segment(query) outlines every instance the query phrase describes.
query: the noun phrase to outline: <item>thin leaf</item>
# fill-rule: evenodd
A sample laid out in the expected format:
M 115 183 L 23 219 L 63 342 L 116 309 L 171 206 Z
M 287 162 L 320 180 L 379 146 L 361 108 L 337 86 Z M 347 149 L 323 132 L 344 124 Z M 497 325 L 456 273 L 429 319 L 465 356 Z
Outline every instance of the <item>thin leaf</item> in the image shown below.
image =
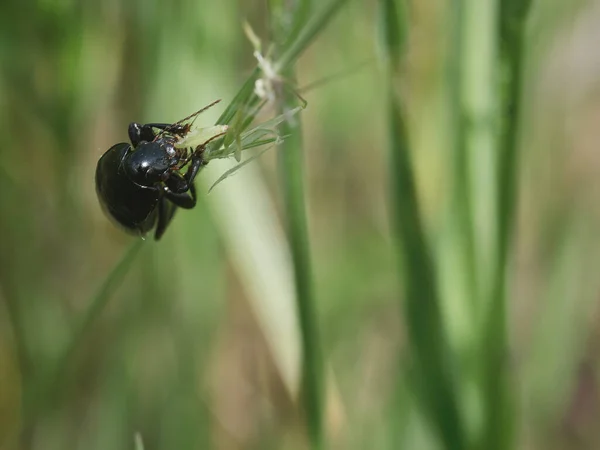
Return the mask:
M 242 110 L 253 105 L 258 101 L 258 97 L 254 94 L 255 82 L 258 78 L 260 74 L 260 70 L 257 66 L 228 106 L 215 123 L 217 125 L 225 125 L 230 123 L 233 119 L 237 111 Z
M 403 281 L 404 297 L 402 305 L 411 349 L 410 355 L 413 366 L 413 379 L 416 385 L 416 391 L 426 417 L 436 429 L 445 449 L 464 449 L 466 441 L 465 434 L 453 378 L 451 354 L 442 317 L 437 275 L 419 206 L 414 169 L 411 159 L 405 120 L 400 102 L 395 93 L 394 79 L 398 76 L 400 55 L 394 54 L 402 48 L 404 24 L 399 21 L 398 6 L 394 0 L 381 0 L 381 10 L 389 13 L 382 16 L 385 30 L 382 34 L 385 38 L 384 48 L 388 53 L 385 59 L 392 64 L 387 64 L 389 153 L 391 217 L 392 228 L 399 262 L 404 272 L 399 278 Z
M 390 95 L 389 106 L 389 113 L 391 189 L 393 220 L 393 228 L 398 246 L 398 256 L 405 271 L 404 282 L 405 297 L 403 304 L 407 329 L 412 349 L 411 354 L 415 367 L 415 380 L 418 384 L 417 391 L 428 417 L 437 429 L 446 449 L 463 449 L 465 442 L 464 432 L 449 364 L 449 352 L 443 324 L 435 272 L 422 223 L 417 197 L 413 170 L 408 151 L 404 120 L 396 100 Z
M 486 403 L 490 406 L 485 424 L 484 438 L 486 442 L 495 444 L 489 448 L 505 448 L 508 444 L 513 430 L 507 429 L 511 424 L 507 393 L 509 380 L 506 368 L 507 340 L 507 313 L 506 308 L 507 266 L 514 225 L 518 185 L 518 153 L 522 108 L 522 80 L 523 74 L 526 18 L 531 2 L 525 0 L 520 2 L 503 2 L 500 18 L 500 41 L 503 46 L 503 54 L 507 72 L 504 97 L 501 112 L 503 120 L 500 142 L 497 185 L 498 198 L 497 203 L 498 231 L 497 236 L 498 250 L 492 299 L 482 326 L 483 345 L 485 349 L 483 366 L 484 370 L 484 394 Z
M 142 239 L 137 239 L 125 252 L 119 261 L 112 269 L 102 283 L 98 291 L 89 303 L 89 307 L 72 334 L 71 338 L 57 361 L 55 372 L 57 381 L 63 375 L 69 360 L 84 340 L 85 335 L 89 332 L 95 320 L 101 315 L 112 295 L 120 285 L 125 276 L 129 270 L 144 242 Z
M 208 192 L 209 194 L 216 186 L 227 178 L 235 173 L 244 166 L 249 163 L 263 155 L 266 151 L 270 150 L 273 146 L 269 146 L 261 151 L 257 154 L 256 154 L 230 169 L 224 172 L 213 184 L 209 189 Z M 277 139 L 274 139 L 270 142 L 275 142 Z M 262 143 L 258 145 L 263 145 Z
M 278 71 L 284 71 L 294 63 L 302 53 L 312 42 L 325 27 L 347 0 L 330 0 L 328 4 L 320 9 L 316 14 L 309 19 L 306 25 L 298 35 L 296 39 L 285 46 L 281 55 L 276 64 Z
M 398 70 L 405 40 L 405 28 L 398 25 L 404 22 L 399 15 L 404 9 L 398 8 L 395 1 L 382 1 L 380 5 L 379 23 L 380 37 L 382 44 L 384 58 L 390 63 L 394 70 Z
M 302 107 L 296 107 L 286 113 L 277 116 L 258 125 L 250 130 L 241 133 L 236 141 L 227 146 L 222 145 L 218 147 L 208 149 L 205 153 L 205 160 L 208 161 L 215 159 L 220 159 L 227 158 L 235 154 L 239 149 L 244 150 L 258 146 L 257 142 L 267 143 L 274 142 L 269 139 L 265 139 L 266 136 L 273 136 L 273 140 L 277 138 L 276 127 L 287 119 L 294 117 L 297 113 L 303 109 Z M 226 138 L 223 142 L 227 142 Z
M 87 310 L 72 333 L 70 338 L 57 358 L 51 374 L 39 382 L 32 393 L 34 397 L 43 399 L 43 401 L 37 401 L 34 406 L 29 404 L 25 405 L 24 417 L 26 422 L 36 415 L 40 409 L 51 407 L 63 392 L 67 380 L 64 376 L 69 363 L 80 345 L 85 341 L 85 337 L 98 317 L 102 314 L 112 295 L 119 286 L 130 268 L 144 242 L 142 239 L 138 239 L 126 250 L 120 260 L 112 269 L 101 284 L 99 289 L 90 301 Z
M 297 307 L 301 333 L 303 353 L 303 403 L 310 442 L 314 450 L 322 449 L 324 445 L 323 418 L 324 400 L 324 385 L 323 357 L 321 352 L 320 335 L 316 313 L 313 278 L 304 194 L 303 166 L 300 121 L 283 120 L 281 130 L 290 137 L 284 141 L 280 154 L 281 180 L 285 206 L 288 232 L 292 253 Z M 283 111 L 295 100 L 295 96 L 288 92 L 284 98 L 286 102 L 280 107 Z M 286 73 L 292 79 L 294 73 Z M 286 117 L 285 111 L 280 117 Z

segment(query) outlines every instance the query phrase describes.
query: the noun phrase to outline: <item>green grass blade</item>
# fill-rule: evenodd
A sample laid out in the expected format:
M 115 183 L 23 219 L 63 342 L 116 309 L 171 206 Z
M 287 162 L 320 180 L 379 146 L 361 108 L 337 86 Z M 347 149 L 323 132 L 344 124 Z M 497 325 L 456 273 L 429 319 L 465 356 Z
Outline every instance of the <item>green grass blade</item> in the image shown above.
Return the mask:
M 142 239 L 137 239 L 124 253 L 119 262 L 115 265 L 101 284 L 99 289 L 90 302 L 87 310 L 74 330 L 69 341 L 58 358 L 55 371 L 55 377 L 50 379 L 59 382 L 71 358 L 99 316 L 101 315 L 113 294 L 120 285 L 129 270 L 144 242 Z
M 216 122 L 219 125 L 225 125 L 231 123 L 235 116 L 238 110 L 243 109 L 251 110 L 252 106 L 258 102 L 258 98 L 254 93 L 255 83 L 260 74 L 260 70 L 257 66 L 252 73 L 244 83 L 236 95 Z
M 304 195 L 299 121 L 295 116 L 292 121 L 288 120 L 281 126 L 282 134 L 286 136 L 283 146 L 281 161 L 284 196 L 285 196 L 297 298 L 297 304 L 303 347 L 303 397 L 309 435 L 313 448 L 318 449 L 323 447 L 322 413 L 323 407 L 323 367 L 313 295 L 312 269 L 310 261 Z M 278 51 L 281 56 L 276 65 L 277 70 L 289 77 L 288 70 L 307 47 L 325 27 L 329 21 L 343 4 L 345 0 L 335 0 L 319 10 L 306 24 L 306 19 L 311 8 L 311 2 L 306 0 L 299 3 L 298 15 L 294 15 L 294 28 L 291 33 L 278 41 L 290 42 Z M 235 131 L 242 133 L 264 104 L 255 93 L 255 82 L 262 74 L 259 68 L 256 68 L 218 120 L 216 124 L 230 124 L 240 110 L 245 116 L 236 118 L 236 123 L 243 123 L 243 128 Z M 286 90 L 282 99 L 281 112 L 293 110 L 297 99 L 293 93 Z M 286 27 L 280 27 L 280 33 L 284 31 Z M 221 143 L 215 142 L 215 147 Z
M 417 195 L 415 176 L 410 156 L 406 125 L 399 101 L 395 94 L 394 78 L 399 75 L 401 55 L 397 54 L 404 46 L 404 23 L 400 21 L 400 10 L 395 0 L 381 0 L 381 22 L 383 42 L 388 70 L 388 120 L 389 142 L 390 191 L 392 230 L 397 246 L 398 258 L 405 273 L 403 277 L 404 295 L 403 307 L 409 340 L 414 379 L 417 385 L 418 398 L 424 413 L 436 430 L 444 447 L 448 449 L 463 449 L 465 444 L 463 427 L 450 369 L 449 350 L 442 317 L 435 270 L 422 221 Z
M 85 336 L 103 311 L 112 295 L 119 286 L 130 268 L 144 241 L 138 238 L 124 253 L 118 263 L 114 266 L 101 284 L 99 289 L 89 303 L 89 307 L 72 333 L 69 339 L 58 356 L 49 374 L 42 374 L 33 386 L 23 405 L 23 430 L 27 428 L 39 412 L 53 406 L 56 400 L 63 396 L 63 390 L 66 386 L 67 379 L 65 375 L 68 365 L 79 346 L 84 340 Z
M 383 48 L 381 54 L 385 59 L 391 70 L 396 71 L 400 69 L 400 65 L 406 39 L 406 29 L 399 25 L 405 23 L 405 18 L 403 17 L 404 9 L 398 8 L 395 1 L 380 1 L 379 20 L 378 25 L 379 37 Z
M 321 8 L 315 15 L 310 18 L 298 34 L 297 38 L 282 47 L 282 54 L 277 63 L 278 68 L 282 71 L 293 65 L 302 53 L 326 26 L 346 0 L 331 0 L 326 6 Z M 244 121 L 248 126 L 251 120 L 258 112 L 261 108 L 255 108 L 260 101 L 254 92 L 255 84 L 256 80 L 260 77 L 261 72 L 257 66 L 245 82 L 240 90 L 215 123 L 223 125 L 231 123 L 234 118 L 237 110 L 253 111 Z M 311 7 L 307 6 L 307 10 Z
M 308 20 L 308 13 L 312 9 L 310 0 L 300 1 L 299 14 L 294 20 L 294 27 L 299 29 L 296 39 L 292 39 L 295 32 L 286 37 L 287 43 L 283 45 L 280 51 L 281 56 L 277 62 L 276 66 L 278 70 L 283 72 L 293 65 L 303 52 L 326 26 L 346 0 L 332 0 Z M 231 124 L 239 110 L 244 113 L 244 117 L 240 120 L 243 124 L 240 133 L 249 126 L 252 121 L 265 104 L 255 93 L 255 84 L 262 74 L 260 68 L 256 67 L 236 95 L 215 123 L 221 125 Z M 215 145 L 220 144 L 215 141 Z
M 261 157 L 264 153 L 272 148 L 272 145 L 263 149 L 258 153 L 248 158 L 231 168 L 225 171 L 211 186 L 208 191 L 209 193 L 219 184 L 226 179 L 234 174 L 244 166 Z M 277 140 L 274 138 L 268 141 L 258 143 L 258 145 L 263 145 L 269 143 L 273 143 Z
M 299 33 L 303 30 L 312 11 L 313 5 L 313 0 L 299 0 L 294 12 L 293 19 L 293 24 L 291 30 L 286 38 L 286 43 L 282 46 L 285 48 L 289 45 L 298 37 Z
M 515 204 L 517 188 L 518 162 L 518 145 L 520 134 L 519 128 L 521 117 L 522 84 L 524 49 L 524 39 L 526 20 L 531 0 L 524 0 L 517 5 L 514 1 L 510 2 L 501 2 L 504 6 L 501 11 L 500 40 L 503 44 L 502 52 L 503 62 L 506 66 L 507 74 L 502 112 L 504 122 L 501 137 L 501 145 L 499 157 L 499 209 L 498 216 L 500 221 L 499 232 L 500 254 L 498 263 L 500 268 L 505 267 L 511 232 L 514 221 Z
M 304 27 L 295 40 L 284 47 L 280 57 L 277 61 L 278 68 L 283 71 L 294 63 L 302 53 L 326 26 L 347 0 L 330 0 L 328 4 L 323 7 L 314 15 L 309 19 Z
M 508 351 L 507 346 L 507 314 L 506 299 L 507 265 L 515 214 L 518 185 L 518 148 L 520 133 L 522 102 L 522 87 L 525 27 L 527 15 L 531 2 L 527 0 L 522 2 L 502 2 L 500 18 L 500 41 L 503 45 L 501 56 L 506 67 L 507 75 L 501 111 L 503 122 L 501 131 L 498 167 L 498 251 L 492 300 L 487 316 L 483 324 L 484 372 L 484 398 L 488 408 L 488 416 L 485 421 L 484 440 L 491 448 L 510 448 L 513 433 L 510 416 L 511 406 L 508 394 L 509 382 L 506 367 Z
M 302 345 L 302 402 L 309 441 L 313 450 L 323 449 L 325 445 L 323 432 L 324 384 L 323 357 L 321 352 L 320 337 L 314 294 L 314 284 L 310 254 L 304 191 L 304 167 L 300 118 L 288 115 L 296 110 L 297 96 L 288 89 L 280 89 L 279 114 L 285 118 L 280 127 L 282 135 L 288 136 L 280 146 L 279 158 L 280 178 L 282 186 L 287 231 L 291 251 L 298 318 Z M 273 0 L 271 4 L 275 42 L 293 41 L 289 47 L 295 51 L 286 54 L 285 45 L 279 53 L 283 55 L 278 63 L 283 76 L 290 81 L 295 79 L 293 64 L 301 52 L 324 27 L 336 9 L 331 10 L 330 14 L 321 14 L 316 17 L 319 21 L 304 23 L 310 6 L 309 1 L 285 2 Z M 297 43 L 293 40 L 294 29 L 299 30 Z M 290 23 L 294 24 L 292 30 L 292 34 L 287 33 Z
M 292 2 L 279 0 L 269 0 L 268 4 L 270 12 L 271 22 L 273 29 L 273 37 L 278 40 L 277 44 L 281 44 L 281 48 L 286 48 L 292 44 L 305 26 L 311 12 L 313 0 L 296 0 Z M 287 4 L 292 4 L 294 10 L 294 14 L 288 14 L 289 9 Z
M 404 121 L 397 101 L 391 95 L 388 106 L 389 115 L 391 188 L 393 230 L 398 246 L 398 253 L 405 272 L 404 279 L 405 298 L 403 304 L 407 329 L 411 345 L 412 358 L 415 366 L 415 378 L 419 380 L 418 392 L 426 414 L 437 429 L 446 449 L 463 449 L 465 440 L 457 401 L 454 391 L 448 358 L 447 341 L 442 320 L 436 278 L 420 215 L 413 171 L 408 152 L 408 147 Z
M 472 184 L 470 167 L 471 167 L 467 144 L 469 132 L 473 133 L 465 110 L 463 86 L 465 52 L 463 48 L 464 9 L 463 0 L 452 1 L 451 11 L 452 41 L 452 48 L 450 53 L 449 84 L 451 106 L 453 121 L 452 126 L 454 137 L 451 147 L 453 168 L 453 178 L 454 188 L 451 203 L 452 215 L 455 221 L 454 230 L 457 247 L 463 251 L 457 251 L 453 256 L 455 263 L 463 274 L 461 290 L 464 297 L 463 310 L 474 310 L 477 306 L 477 267 L 475 258 L 473 216 L 471 192 Z
M 302 391 L 308 429 L 313 450 L 323 448 L 322 412 L 323 408 L 323 389 L 324 377 L 318 325 L 313 288 L 314 284 L 311 265 L 303 182 L 303 169 L 301 129 L 299 118 L 295 116 L 293 124 L 286 120 L 281 128 L 283 134 L 288 136 L 281 145 L 280 158 L 281 177 L 287 221 L 287 225 L 292 255 L 297 301 L 297 306 L 301 335 L 303 354 L 303 379 Z M 286 101 L 295 102 L 295 97 L 288 93 Z

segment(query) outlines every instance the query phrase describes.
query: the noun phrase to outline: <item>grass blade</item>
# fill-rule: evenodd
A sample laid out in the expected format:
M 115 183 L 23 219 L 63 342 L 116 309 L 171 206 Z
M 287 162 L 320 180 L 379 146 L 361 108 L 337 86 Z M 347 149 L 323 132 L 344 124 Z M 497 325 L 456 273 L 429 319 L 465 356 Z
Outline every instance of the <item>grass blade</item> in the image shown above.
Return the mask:
M 525 0 L 517 4 L 513 1 L 509 2 L 501 2 L 504 6 L 501 11 L 500 40 L 503 45 L 502 56 L 508 73 L 505 87 L 504 102 L 502 109 L 502 113 L 504 121 L 501 137 L 501 145 L 499 157 L 499 209 L 498 216 L 500 221 L 499 232 L 500 255 L 498 265 L 500 271 L 505 269 L 510 237 L 514 221 L 515 204 L 517 187 L 518 160 L 517 155 L 518 143 L 520 135 L 519 128 L 521 117 L 523 61 L 524 55 L 524 37 L 527 13 L 531 4 L 531 0 Z
M 100 286 L 99 289 L 89 304 L 90 305 L 72 334 L 72 336 L 60 355 L 58 357 L 54 375 L 51 379 L 59 383 L 71 358 L 76 351 L 78 347 L 84 340 L 86 334 L 92 326 L 95 320 L 102 314 L 112 295 L 120 285 L 130 268 L 144 242 L 142 239 L 137 239 L 124 253 L 118 263 L 114 266 Z
M 272 145 L 263 149 L 258 153 L 248 158 L 231 168 L 225 171 L 211 186 L 207 192 L 209 193 L 219 184 L 226 179 L 234 174 L 243 167 L 253 161 L 261 157 L 264 153 L 272 148 Z M 274 144 L 275 139 L 270 142 Z M 259 145 L 263 145 L 262 141 Z
M 398 246 L 397 250 L 405 272 L 404 279 L 405 296 L 403 305 L 408 333 L 411 345 L 411 354 L 415 367 L 415 375 L 419 382 L 418 391 L 426 413 L 437 429 L 446 449 L 464 449 L 464 438 L 457 400 L 455 396 L 448 361 L 448 351 L 441 314 L 435 273 L 422 224 L 416 193 L 414 175 L 409 156 L 404 121 L 397 101 L 391 96 L 388 106 L 389 122 L 391 189 L 393 229 Z
M 297 305 L 303 352 L 302 392 L 309 435 L 313 449 L 323 449 L 322 417 L 323 413 L 323 366 L 313 288 L 313 278 L 311 266 L 303 181 L 302 138 L 299 118 L 295 118 L 295 124 L 286 121 L 282 126 L 282 134 L 288 136 L 281 145 L 280 158 L 280 165 L 288 232 L 292 255 Z M 286 101 L 295 101 L 295 96 L 288 94 Z
M 449 364 L 449 350 L 442 318 L 435 270 L 422 221 L 418 200 L 414 173 L 410 156 L 406 126 L 400 103 L 395 93 L 394 78 L 400 74 L 400 52 L 404 45 L 404 24 L 401 20 L 398 4 L 393 0 L 381 0 L 381 27 L 388 73 L 388 117 L 391 214 L 392 230 L 397 247 L 398 258 L 405 273 L 403 277 L 404 297 L 403 307 L 409 340 L 414 379 L 417 384 L 418 397 L 425 415 L 436 429 L 444 447 L 448 449 L 464 449 L 465 437 Z
M 54 365 L 51 369 L 50 374 L 42 374 L 33 386 L 23 405 L 23 435 L 27 434 L 29 426 L 39 412 L 52 407 L 57 399 L 61 398 L 67 382 L 65 375 L 69 362 L 84 339 L 86 334 L 103 311 L 111 297 L 128 272 L 144 241 L 138 238 L 124 253 L 118 263 L 114 266 L 101 284 L 99 289 L 89 303 L 89 307 L 72 333 L 70 338 L 59 354 Z
M 280 86 L 278 90 L 279 100 L 279 115 L 286 118 L 281 126 L 281 135 L 289 136 L 280 145 L 279 164 L 285 211 L 285 217 L 293 264 L 294 283 L 296 292 L 296 301 L 302 347 L 302 401 L 309 440 L 312 449 L 317 450 L 324 448 L 325 444 L 323 433 L 324 382 L 323 357 L 321 353 L 320 337 L 314 295 L 314 286 L 308 234 L 304 192 L 301 123 L 299 117 L 292 117 L 289 113 L 298 109 L 295 105 L 298 99 L 293 92 Z M 292 42 L 281 51 L 276 72 L 281 72 L 285 79 L 296 80 L 293 65 L 300 53 L 325 26 L 337 9 L 334 4 L 342 5 L 342 1 L 332 1 L 314 21 L 305 22 L 311 3 L 305 0 L 285 3 L 276 1 L 271 2 L 273 28 L 275 42 Z M 292 34 L 285 35 L 289 23 L 293 23 Z M 294 40 L 294 30 L 299 30 L 297 39 Z
M 284 47 L 280 57 L 277 62 L 278 68 L 283 71 L 291 66 L 298 58 L 301 54 L 327 25 L 328 23 L 335 15 L 346 0 L 332 0 L 308 20 L 306 24 L 295 40 Z
M 244 83 L 236 95 L 232 100 L 216 122 L 217 125 L 225 125 L 231 123 L 237 112 L 240 108 L 251 108 L 258 100 L 254 92 L 255 83 L 261 73 L 258 67 L 253 70 L 253 72 Z
M 484 440 L 491 448 L 510 448 L 513 433 L 510 412 L 506 367 L 508 350 L 506 298 L 507 266 L 516 206 L 518 174 L 518 146 L 519 142 L 522 104 L 522 86 L 525 28 L 527 15 L 531 4 L 531 0 L 502 2 L 500 14 L 500 28 L 501 56 L 506 67 L 507 75 L 501 111 L 503 122 L 501 132 L 498 165 L 498 234 L 497 238 L 498 250 L 492 300 L 483 324 L 484 372 L 484 398 L 488 408 L 488 416 L 485 423 Z

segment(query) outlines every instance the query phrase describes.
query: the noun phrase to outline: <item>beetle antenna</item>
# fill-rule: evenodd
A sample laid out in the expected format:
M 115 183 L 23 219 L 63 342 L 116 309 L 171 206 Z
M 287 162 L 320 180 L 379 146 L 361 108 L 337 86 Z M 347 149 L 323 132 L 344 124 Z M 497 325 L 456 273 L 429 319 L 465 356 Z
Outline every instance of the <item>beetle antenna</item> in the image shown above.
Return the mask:
M 218 99 L 194 113 L 184 118 L 173 124 L 174 125 L 179 125 L 184 122 L 190 119 L 194 118 L 194 119 L 200 114 L 204 112 L 215 105 L 221 102 L 221 99 Z
M 225 136 L 223 135 L 227 134 L 227 131 L 225 131 L 211 137 L 207 140 L 198 146 L 194 152 L 194 153 L 199 152 L 200 152 L 211 142 L 215 140 L 220 137 Z
M 198 115 L 199 115 L 215 105 L 221 102 L 221 99 L 217 99 L 219 100 L 214 101 L 208 105 L 199 110 L 192 114 L 174 123 L 168 128 L 163 130 L 157 134 L 155 140 L 161 137 L 165 134 L 171 131 L 172 129 L 186 121 L 193 118 L 194 120 L 190 125 L 194 122 Z

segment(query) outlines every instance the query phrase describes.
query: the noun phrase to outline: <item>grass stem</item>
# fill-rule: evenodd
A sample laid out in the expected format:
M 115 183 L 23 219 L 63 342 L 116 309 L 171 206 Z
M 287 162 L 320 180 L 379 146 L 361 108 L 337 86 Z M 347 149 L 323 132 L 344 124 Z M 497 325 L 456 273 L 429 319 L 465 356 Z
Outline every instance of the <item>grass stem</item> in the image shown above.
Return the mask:
M 309 440 L 312 450 L 324 449 L 323 422 L 323 389 L 324 379 L 320 337 L 314 294 L 314 288 L 305 202 L 304 169 L 301 120 L 297 115 L 283 122 L 280 128 L 282 135 L 288 136 L 281 145 L 279 156 L 279 165 L 285 211 L 287 230 L 292 256 L 298 318 L 302 345 L 302 401 Z M 290 49 L 298 48 L 292 38 L 299 37 L 299 43 L 308 43 L 322 29 L 327 18 L 311 23 L 309 19 L 310 2 L 305 0 L 293 2 L 282 2 L 272 1 L 272 16 L 275 42 L 283 43 L 283 49 L 287 44 Z M 279 84 L 278 88 L 279 114 L 285 114 L 296 106 L 298 99 L 291 90 Z M 282 73 L 284 79 L 296 81 L 292 62 L 297 56 L 295 51 L 285 53 L 284 49 L 283 57 L 279 61 L 286 67 Z M 330 5 L 337 4 L 341 5 L 342 1 L 332 1 Z M 291 26 L 291 35 L 286 35 Z M 329 14 L 334 14 L 332 8 Z
M 287 121 L 282 125 L 282 134 L 289 136 L 282 144 L 280 154 L 280 168 L 288 231 L 292 255 L 298 314 L 302 344 L 302 393 L 309 435 L 313 449 L 323 449 L 322 413 L 323 407 L 323 366 L 318 325 L 313 288 L 313 281 L 305 203 L 301 129 L 299 119 L 295 117 L 296 124 L 292 124 Z M 287 101 L 295 101 L 288 96 Z

